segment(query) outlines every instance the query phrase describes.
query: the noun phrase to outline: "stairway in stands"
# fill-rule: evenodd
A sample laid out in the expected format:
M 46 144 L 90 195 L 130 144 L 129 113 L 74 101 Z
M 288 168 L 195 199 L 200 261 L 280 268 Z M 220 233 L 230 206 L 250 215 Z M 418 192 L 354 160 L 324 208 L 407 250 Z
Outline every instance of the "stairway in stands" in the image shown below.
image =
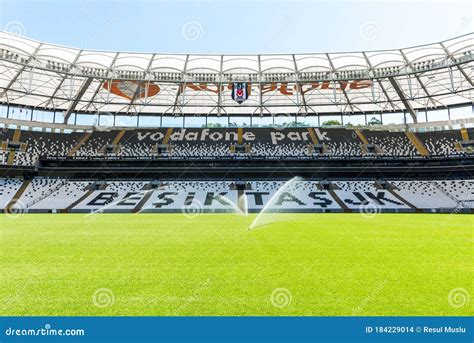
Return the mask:
M 31 182 L 30 180 L 26 180 L 17 191 L 10 202 L 7 204 L 4 210 L 5 213 L 8 213 L 15 209 L 15 205 L 17 205 L 17 202 L 20 207 L 18 210 L 23 211 L 25 208 L 25 204 L 18 203 L 20 198 L 30 184 Z
M 72 157 L 77 152 L 75 151 L 79 150 L 82 145 L 86 143 L 91 136 L 92 134 L 92 132 L 88 132 L 90 133 L 86 133 L 82 138 L 76 145 L 76 146 L 71 149 L 67 155 L 68 157 Z
M 15 156 L 15 151 L 14 149 L 10 149 L 7 162 L 7 165 L 12 166 L 14 162 Z M 21 130 L 17 128 L 14 133 L 13 136 L 12 141 L 15 142 L 20 142 Z
M 428 150 L 421 140 L 418 137 L 414 132 L 409 131 L 405 131 L 405 134 L 406 136 L 414 146 L 418 152 L 421 156 L 428 156 L 430 155 Z

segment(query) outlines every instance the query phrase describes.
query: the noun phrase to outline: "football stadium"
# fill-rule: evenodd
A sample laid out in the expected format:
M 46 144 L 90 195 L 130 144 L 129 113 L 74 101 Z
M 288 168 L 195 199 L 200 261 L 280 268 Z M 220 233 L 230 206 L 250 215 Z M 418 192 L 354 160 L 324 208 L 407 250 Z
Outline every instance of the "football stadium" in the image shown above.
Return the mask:
M 274 54 L 178 54 L 108 51 L 58 45 L 5 31 L 0 31 L 0 251 L 0 316 L 472 316 L 472 252 L 474 217 L 474 32 L 420 45 L 381 50 Z

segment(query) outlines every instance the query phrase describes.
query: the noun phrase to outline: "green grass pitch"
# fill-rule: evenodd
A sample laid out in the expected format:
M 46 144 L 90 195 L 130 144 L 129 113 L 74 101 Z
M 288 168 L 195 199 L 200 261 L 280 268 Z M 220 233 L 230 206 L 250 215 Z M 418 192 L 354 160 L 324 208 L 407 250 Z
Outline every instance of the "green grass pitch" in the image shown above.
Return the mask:
M 473 275 L 473 239 L 474 215 L 405 214 L 380 214 L 370 219 L 358 214 L 280 214 L 280 221 L 252 231 L 247 230 L 255 215 L 245 217 L 229 214 L 202 214 L 190 219 L 181 214 L 101 214 L 87 217 L 82 214 L 25 214 L 16 218 L 0 215 L 0 315 L 165 315 L 269 315 L 274 316 L 313 315 L 349 316 L 354 315 L 455 315 L 472 315 Z M 464 298 L 461 304 L 453 293 L 459 290 Z

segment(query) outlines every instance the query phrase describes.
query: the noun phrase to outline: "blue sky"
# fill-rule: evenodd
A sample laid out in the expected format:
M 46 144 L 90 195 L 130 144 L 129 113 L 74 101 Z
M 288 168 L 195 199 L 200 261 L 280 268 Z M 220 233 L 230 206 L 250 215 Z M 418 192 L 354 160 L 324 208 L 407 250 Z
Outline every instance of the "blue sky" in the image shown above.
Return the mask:
M 185 1 L 179 0 L 157 1 L 148 0 L 132 1 L 20 0 L 0 0 L 0 29 L 16 32 L 35 39 L 52 43 L 90 49 L 155 52 L 214 53 L 232 53 L 327 52 L 399 48 L 442 40 L 473 31 L 473 1 L 376 1 L 244 0 L 205 0 Z

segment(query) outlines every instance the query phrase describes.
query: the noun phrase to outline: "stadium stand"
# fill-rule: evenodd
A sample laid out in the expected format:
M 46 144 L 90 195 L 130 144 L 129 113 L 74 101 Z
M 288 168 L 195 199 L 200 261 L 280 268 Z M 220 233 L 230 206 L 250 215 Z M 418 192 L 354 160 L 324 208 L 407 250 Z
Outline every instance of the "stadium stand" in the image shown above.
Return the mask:
M 367 130 L 362 130 L 369 143 L 374 145 L 380 147 L 379 155 L 392 156 L 406 156 L 410 157 L 414 156 L 419 155 L 415 147 L 412 145 L 403 132 L 398 132 Z
M 459 206 L 466 208 L 474 208 L 474 184 L 472 180 L 448 180 L 446 181 L 436 181 L 436 184 L 441 191 L 446 195 L 458 203 Z
M 63 179 L 35 178 L 27 187 L 19 199 L 28 207 L 31 207 L 34 203 L 39 201 L 45 198 L 56 191 L 67 182 Z
M 9 153 L 4 151 L 0 151 L 0 164 L 5 165 L 7 164 L 8 158 Z
M 431 156 L 446 156 L 455 155 L 460 153 L 456 148 L 456 144 L 462 141 L 461 132 L 458 130 L 447 130 L 439 132 L 422 132 L 417 134 L 420 139 L 424 144 L 427 148 Z
M 326 131 L 328 139 L 321 142 L 328 146 L 328 150 L 327 154 L 331 156 L 343 157 L 354 156 L 361 156 L 363 153 L 361 146 L 362 143 L 358 137 L 354 130 L 340 129 L 327 129 Z
M 151 158 L 162 157 L 185 158 L 214 158 L 241 155 L 254 158 L 297 157 L 332 157 L 336 158 L 353 157 L 402 157 L 407 158 L 420 157 L 419 151 L 403 132 L 395 132 L 379 130 L 365 130 L 361 131 L 368 144 L 363 142 L 356 131 L 351 129 L 317 129 L 313 139 L 307 128 L 275 129 L 256 128 L 254 129 L 244 129 L 241 143 L 249 146 L 249 152 L 232 152 L 231 146 L 238 144 L 238 136 L 236 130 L 216 129 L 176 129 L 167 137 L 168 129 L 96 131 L 91 134 L 80 132 L 66 133 L 21 131 L 20 142 L 25 151 L 16 150 L 14 154 L 13 165 L 32 166 L 41 158 L 62 158 L 69 157 L 89 159 L 99 157 Z M 459 145 L 463 140 L 459 130 L 417 133 L 418 139 L 433 157 L 439 156 L 446 157 L 464 154 Z M 15 130 L 8 129 L 2 131 L 2 150 L 0 150 L 0 164 L 7 165 L 11 154 L 7 144 L 12 141 Z
M 22 131 L 21 140 L 27 144 L 26 152 L 17 154 L 15 164 L 20 165 L 34 165 L 38 158 L 42 156 L 67 156 L 68 152 L 76 145 L 82 134 L 78 133 L 68 133 L 70 134 L 62 133 L 40 132 L 30 131 Z
M 112 144 L 114 138 L 118 133 L 115 131 L 108 131 L 104 132 L 93 132 L 89 139 L 75 152 L 75 156 L 80 157 L 91 157 L 108 155 L 107 146 Z M 115 151 L 110 151 L 110 153 L 115 153 Z
M 175 131 L 168 140 L 168 144 L 163 144 L 166 134 L 166 129 L 154 130 L 125 130 L 120 137 L 121 131 L 94 132 L 78 147 L 85 133 L 62 133 L 22 131 L 21 141 L 26 147 L 25 151 L 16 151 L 13 165 L 34 165 L 40 157 L 66 157 L 72 153 L 75 158 L 93 158 L 98 156 L 133 157 L 147 158 L 160 155 L 179 158 L 194 157 L 208 157 L 212 158 L 232 156 L 230 146 L 237 144 L 235 131 L 225 139 L 227 130 L 211 130 L 201 139 L 202 133 L 201 129 Z M 244 155 L 255 157 L 295 157 L 308 156 L 349 157 L 366 156 L 415 157 L 420 156 L 416 148 L 402 132 L 396 132 L 373 130 L 362 130 L 368 144 L 361 141 L 354 130 L 346 129 L 331 129 L 317 130 L 321 138 L 318 142 L 319 151 L 313 152 L 307 147 L 313 143 L 306 129 L 284 129 L 280 130 L 255 128 L 247 131 L 252 139 L 242 141 L 250 146 L 250 153 Z M 426 132 L 416 134 L 432 156 L 453 156 L 462 153 L 457 145 L 463 140 L 458 129 L 438 132 Z M 0 153 L 0 162 L 6 165 L 10 151 L 3 149 Z M 14 130 L 6 130 L 3 135 L 4 142 L 9 142 Z M 160 154 L 157 146 L 166 146 L 167 150 Z M 114 143 L 119 135 L 121 140 Z M 214 136 L 222 139 L 212 140 Z
M 39 199 L 30 206 L 28 208 L 29 211 L 34 212 L 55 211 L 64 210 L 68 208 L 77 201 L 83 196 L 87 193 L 87 188 L 93 183 L 88 181 L 66 181 L 61 184 L 63 185 L 45 197 Z
M 474 184 L 474 135 L 471 100 L 472 34 L 438 43 L 413 48 L 362 53 L 262 55 L 235 56 L 217 55 L 206 58 L 196 55 L 167 55 L 166 62 L 155 63 L 155 54 L 140 54 L 150 61 L 148 71 L 134 62 L 118 63 L 129 59 L 129 53 L 116 52 L 108 70 L 103 63 L 110 53 L 54 46 L 0 31 L 0 56 L 5 66 L 0 111 L 0 208 L 7 211 L 17 204 L 29 212 L 185 212 L 259 211 L 267 206 L 270 211 L 321 212 L 473 212 Z M 246 84 L 248 96 L 244 105 L 231 97 L 236 83 Z M 56 82 L 62 80 L 83 80 L 71 89 L 70 82 Z M 186 124 L 200 124 L 201 128 L 187 128 Z M 219 73 L 212 64 L 221 60 Z M 38 68 L 25 68 L 25 63 L 36 64 Z M 351 126 L 352 121 L 366 126 Z M 31 88 L 31 84 L 49 86 Z M 458 77 L 452 78 L 454 66 Z M 303 177 L 289 182 L 295 176 Z
M 158 151 L 154 148 L 159 144 L 163 144 L 163 140 L 166 134 L 166 130 L 156 129 L 152 131 L 148 130 L 128 130 L 125 132 L 120 144 L 118 155 L 128 157 L 144 157 L 152 155 L 156 155 Z
M 441 209 L 443 208 L 450 209 L 454 208 L 458 205 L 456 201 L 447 196 L 444 192 L 440 190 L 436 182 L 437 181 L 420 181 L 414 180 L 412 181 L 393 181 L 392 184 L 395 188 L 395 192 L 404 198 L 409 200 L 413 205 L 420 209 Z
M 339 197 L 349 209 L 356 210 L 365 209 L 368 211 L 375 209 L 379 211 L 394 211 L 405 210 L 409 208 L 405 202 L 401 201 L 395 197 L 386 189 L 377 189 L 375 182 L 371 181 L 335 181 L 334 183 L 337 187 L 334 191 L 337 197 Z
M 145 194 L 142 190 L 147 182 L 137 181 L 115 181 L 111 182 L 97 183 L 95 185 L 96 190 L 89 192 L 88 196 L 82 199 L 71 211 L 89 211 L 100 210 L 104 208 L 110 211 L 119 210 L 121 209 L 131 211 L 137 204 L 131 200 L 136 200 L 137 196 L 144 196 Z
M 31 212 L 125 212 L 185 212 L 189 211 L 216 212 L 257 212 L 266 206 L 269 211 L 286 212 L 339 212 L 343 211 L 356 212 L 411 212 L 420 211 L 435 212 L 468 211 L 474 208 L 474 180 L 332 180 L 318 181 L 314 180 L 272 181 L 160 181 L 152 180 L 130 181 L 83 181 L 39 177 L 25 183 L 26 187 L 19 199 L 26 211 Z M 0 208 L 6 209 L 23 183 L 20 179 L 0 179 Z M 245 193 L 247 208 L 242 209 L 238 199 Z M 240 189 L 237 184 L 243 185 Z
M 7 205 L 12 201 L 18 190 L 19 190 L 23 183 L 20 179 L 14 178 L 10 178 L 6 179 L 0 179 L 0 208 L 3 209 L 7 208 Z

